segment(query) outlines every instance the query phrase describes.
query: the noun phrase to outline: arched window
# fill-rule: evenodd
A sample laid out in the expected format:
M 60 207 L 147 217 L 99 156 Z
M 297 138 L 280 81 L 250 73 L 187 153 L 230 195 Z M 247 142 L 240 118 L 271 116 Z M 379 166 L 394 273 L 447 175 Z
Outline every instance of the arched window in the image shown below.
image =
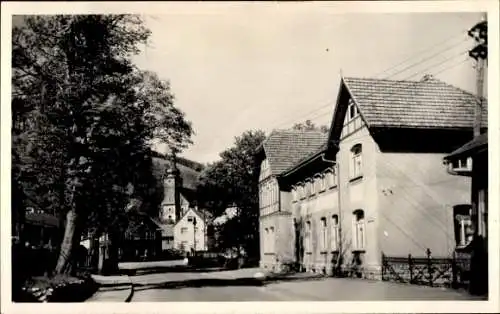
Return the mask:
M 350 177 L 352 178 L 356 178 L 362 176 L 362 145 L 360 144 L 355 144 L 351 149 L 351 158 Z
M 364 211 L 360 209 L 353 211 L 353 246 L 354 250 L 364 250 L 365 248 L 365 243 L 366 239 L 365 232 L 365 218 Z
M 321 175 L 320 175 L 318 179 L 319 181 L 319 191 L 321 192 L 326 190 L 326 179 L 324 174 L 323 174 Z
M 272 252 L 273 253 L 275 249 L 275 232 L 274 227 L 270 227 L 270 252 Z
M 316 181 L 314 177 L 313 177 L 310 182 L 310 195 L 315 195 L 316 193 L 316 187 L 315 183 Z
M 292 195 L 292 201 L 295 202 L 296 202 L 298 198 L 297 195 L 297 187 L 295 186 L 291 188 L 293 189 L 291 191 Z
M 328 244 L 327 235 L 327 222 L 326 217 L 322 217 L 321 220 L 320 227 L 321 225 L 320 243 L 321 251 L 327 251 L 327 242 Z
M 308 221 L 306 223 L 306 230 L 304 239 L 305 241 L 304 247 L 306 252 L 312 252 L 312 230 L 311 223 L 312 222 Z
M 269 252 L 269 241 L 270 243 L 269 229 L 267 228 L 265 228 L 265 231 L 263 244 L 264 248 L 264 252 L 267 253 Z
M 332 217 L 331 230 L 331 247 L 332 251 L 336 251 L 339 250 L 339 236 L 340 238 L 339 231 L 339 222 L 338 215 L 333 215 Z
M 299 195 L 300 199 L 304 199 L 305 197 L 305 189 L 303 184 L 299 186 Z

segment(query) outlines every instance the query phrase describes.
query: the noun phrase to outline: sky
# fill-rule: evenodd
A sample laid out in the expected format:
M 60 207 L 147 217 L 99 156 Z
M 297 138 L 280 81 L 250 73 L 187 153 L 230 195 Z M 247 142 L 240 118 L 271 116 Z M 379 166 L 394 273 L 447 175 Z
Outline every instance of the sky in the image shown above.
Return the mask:
M 332 11 L 315 9 L 297 10 L 287 5 L 240 7 L 221 4 L 204 10 L 202 5 L 195 10 L 144 16 L 146 25 L 153 32 L 148 43 L 133 61 L 141 68 L 155 71 L 163 80 L 169 80 L 176 98 L 175 105 L 183 111 L 195 130 L 194 143 L 181 155 L 199 162 L 211 162 L 217 160 L 220 152 L 232 146 L 235 137 L 247 130 L 261 129 L 267 133 L 276 128 L 286 128 L 309 119 L 316 123 L 330 125 L 341 75 L 345 76 L 419 80 L 427 73 L 453 85 L 475 93 L 476 74 L 473 60 L 466 55 L 474 43 L 467 35 L 467 30 L 482 18 L 479 13 L 362 13 L 336 14 Z

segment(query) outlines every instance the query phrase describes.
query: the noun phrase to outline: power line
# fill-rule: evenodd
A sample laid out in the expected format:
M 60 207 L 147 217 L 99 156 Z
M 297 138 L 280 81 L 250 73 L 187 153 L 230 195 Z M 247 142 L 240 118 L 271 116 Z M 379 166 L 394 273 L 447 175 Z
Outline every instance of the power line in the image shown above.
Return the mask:
M 323 105 L 305 113 L 300 116 L 302 118 L 306 117 L 311 114 L 321 110 L 330 106 L 334 104 L 334 102 L 333 100 L 329 100 Z M 290 118 L 281 123 L 276 125 L 274 128 L 278 128 L 279 126 L 293 122 L 296 122 L 297 117 L 292 117 L 290 120 Z
M 393 66 L 388 69 L 385 70 L 380 73 L 374 75 L 374 77 L 378 76 L 398 67 L 398 66 L 402 65 L 408 61 L 409 61 L 421 54 L 427 51 L 431 51 L 435 48 L 444 44 L 453 39 L 458 37 L 459 36 L 467 33 L 467 30 L 462 30 L 463 33 L 459 33 L 451 37 L 449 37 L 443 41 L 441 41 L 426 48 L 414 54 L 412 54 L 412 56 Z
M 452 48 L 454 48 L 460 45 L 464 42 L 468 40 L 467 38 L 458 43 L 450 46 L 448 46 L 441 50 L 421 60 L 417 63 L 415 64 L 411 64 L 411 65 L 400 70 L 395 73 L 391 74 L 389 77 L 393 76 L 392 77 L 405 71 L 413 67 L 431 59 L 441 54 L 441 53 L 449 51 Z M 388 77 L 384 77 L 387 78 L 389 78 Z
M 468 61 L 470 60 L 467 57 L 465 60 L 461 60 L 460 62 L 452 64 L 453 65 L 444 68 L 437 72 L 433 73 L 434 76 L 435 74 L 435 76 L 439 74 L 447 71 L 455 67 Z
M 442 64 L 444 64 L 451 60 L 456 58 L 461 55 L 465 54 L 468 50 L 463 50 L 463 51 L 444 60 L 416 72 L 402 79 L 401 79 L 397 81 L 402 81 L 407 80 L 430 69 L 434 68 Z M 318 118 L 323 116 L 330 113 L 324 113 L 314 117 Z M 386 94 L 389 95 L 397 95 L 397 93 L 392 93 L 390 92 Z M 365 97 L 369 97 L 375 94 L 373 94 L 373 93 Z M 419 81 L 415 81 L 415 85 L 419 83 Z M 389 78 L 384 78 L 387 79 Z
M 404 79 L 405 80 L 409 78 L 413 77 L 418 74 L 426 71 L 436 67 L 447 62 L 456 58 L 468 52 L 468 50 L 464 50 L 460 52 L 459 53 L 449 57 L 442 61 L 438 63 L 432 65 Z
M 465 39 L 459 42 L 452 45 L 447 46 L 443 49 L 442 49 L 435 53 L 419 61 L 420 62 L 413 63 L 406 67 L 390 75 L 385 77 L 384 79 L 388 79 L 391 77 L 404 72 L 409 69 L 417 66 L 445 52 L 449 51 L 449 49 L 456 47 L 469 39 L 465 37 Z M 410 78 L 418 74 L 431 68 L 441 64 L 449 60 L 449 57 L 440 63 L 436 64 L 431 67 L 428 67 L 415 73 L 408 77 L 401 79 L 405 80 Z M 373 76 L 377 76 L 391 70 L 413 58 L 410 58 L 378 74 Z M 307 113 L 310 114 L 316 112 L 332 104 L 329 101 L 327 104 L 317 108 Z M 303 115 L 299 115 L 291 122 L 295 122 L 306 117 Z M 459 35 L 456 35 L 450 38 L 449 38 L 441 43 L 441 45 L 457 37 Z M 282 122 L 274 127 L 272 128 L 274 129 L 281 125 L 285 124 L 290 121 L 287 120 L 286 122 Z M 315 116 L 315 118 L 321 117 L 326 114 Z M 433 50 L 428 48 L 423 50 L 424 51 Z M 467 50 L 460 53 L 461 54 L 469 50 Z M 452 57 L 455 58 L 456 56 Z

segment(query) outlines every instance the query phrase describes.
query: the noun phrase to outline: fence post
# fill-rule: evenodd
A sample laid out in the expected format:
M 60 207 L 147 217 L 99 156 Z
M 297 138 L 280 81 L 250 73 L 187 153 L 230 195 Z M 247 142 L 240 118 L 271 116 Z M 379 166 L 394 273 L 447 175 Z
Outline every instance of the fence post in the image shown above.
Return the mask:
M 452 288 L 456 289 L 458 286 L 458 281 L 457 276 L 458 278 L 457 269 L 456 253 L 457 252 L 453 251 L 452 256 L 452 262 L 451 266 L 452 270 Z
M 433 284 L 433 280 L 432 267 L 432 261 L 431 252 L 429 248 L 428 247 L 426 251 L 427 257 L 428 275 L 429 284 L 432 288 Z
M 413 263 L 411 254 L 409 254 L 408 257 L 408 261 L 410 276 L 410 281 L 409 281 L 411 285 L 413 282 Z

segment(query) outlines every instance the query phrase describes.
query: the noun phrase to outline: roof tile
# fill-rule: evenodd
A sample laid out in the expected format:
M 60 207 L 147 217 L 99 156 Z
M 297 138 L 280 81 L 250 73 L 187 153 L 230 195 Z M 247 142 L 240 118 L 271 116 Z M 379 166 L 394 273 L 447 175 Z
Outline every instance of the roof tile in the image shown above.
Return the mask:
M 326 143 L 327 138 L 327 134 L 319 131 L 289 130 L 274 130 L 264 142 L 263 145 L 266 156 L 269 162 L 272 174 L 277 175 L 283 172 L 293 166 L 298 162 L 315 153 Z
M 458 88 L 435 79 L 420 81 L 401 81 L 365 78 L 357 78 L 347 77 L 343 80 L 359 108 L 361 114 L 366 121 L 369 127 L 398 127 L 421 128 L 471 128 L 473 124 L 475 106 L 478 98 L 472 94 Z M 487 100 L 485 100 L 482 123 L 487 126 Z

